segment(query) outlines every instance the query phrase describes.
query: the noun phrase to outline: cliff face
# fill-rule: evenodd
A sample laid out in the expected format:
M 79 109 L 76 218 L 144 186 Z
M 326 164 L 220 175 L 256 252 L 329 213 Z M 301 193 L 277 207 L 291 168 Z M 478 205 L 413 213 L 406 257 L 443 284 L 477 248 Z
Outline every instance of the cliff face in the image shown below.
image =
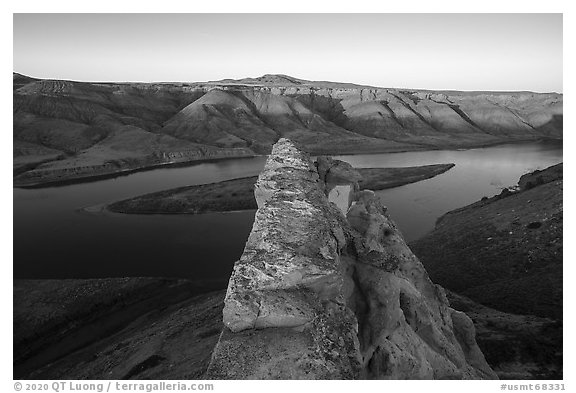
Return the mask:
M 13 88 L 14 144 L 26 144 L 27 149 L 15 148 L 17 172 L 32 171 L 16 181 L 26 183 L 82 177 L 169 162 L 267 153 L 279 138 L 285 137 L 300 143 L 312 154 L 348 154 L 463 147 L 542 138 L 562 138 L 563 95 L 554 93 L 440 92 L 369 87 L 343 83 L 306 81 L 284 76 L 269 75 L 261 78 L 198 83 L 93 83 L 34 79 L 15 74 Z
M 500 93 L 496 92 L 438 92 L 371 87 L 307 81 L 291 82 L 284 79 L 264 79 L 260 81 L 215 82 L 195 85 L 197 89 L 206 92 L 204 96 L 188 105 L 168 121 L 160 131 L 183 139 L 221 146 L 244 146 L 267 152 L 278 137 L 286 137 L 305 145 L 308 151 L 321 154 L 363 151 L 370 148 L 374 151 L 412 149 L 423 145 L 430 148 L 471 146 L 508 141 L 541 138 L 562 138 L 563 99 L 561 94 L 521 92 Z
M 236 263 L 228 286 L 223 313 L 224 329 L 213 354 L 207 376 L 216 379 L 349 379 L 370 378 L 393 379 L 459 379 L 496 378 L 476 344 L 473 324 L 467 316 L 450 308 L 442 288 L 432 283 L 422 265 L 406 245 L 400 233 L 374 194 L 369 191 L 358 192 L 359 175 L 346 163 L 323 158 L 313 163 L 309 156 L 287 139 L 281 139 L 275 146 L 254 188 L 258 206 L 253 228 L 242 256 Z

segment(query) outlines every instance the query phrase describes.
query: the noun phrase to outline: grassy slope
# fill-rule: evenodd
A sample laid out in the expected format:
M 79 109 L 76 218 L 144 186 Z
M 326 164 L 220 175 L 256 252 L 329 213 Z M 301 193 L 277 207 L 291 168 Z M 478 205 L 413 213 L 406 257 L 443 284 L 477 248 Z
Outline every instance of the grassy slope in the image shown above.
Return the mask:
M 211 290 L 208 286 L 196 284 L 186 280 L 178 280 L 147 278 L 126 278 L 122 279 L 66 280 L 18 280 L 14 282 L 14 378 L 19 379 L 200 379 L 208 366 L 211 353 L 222 327 L 221 316 L 224 291 L 201 293 Z
M 411 247 L 424 264 L 434 282 L 467 296 L 480 303 L 504 311 L 562 319 L 562 245 L 563 209 L 562 196 L 563 184 L 560 166 L 545 171 L 556 173 L 556 177 L 547 176 L 549 182 L 516 192 L 504 192 L 499 196 L 484 200 L 446 214 L 438 222 L 435 230 L 424 238 L 413 243 Z M 546 178 L 540 173 L 533 178 Z
M 14 378 L 22 379 L 201 379 L 209 363 L 211 354 L 222 327 L 221 318 L 224 290 L 196 294 L 210 289 L 187 281 L 147 278 L 76 280 L 19 280 L 14 282 L 14 357 L 15 363 Z M 466 312 L 473 320 L 477 331 L 477 341 L 491 367 L 504 379 L 562 379 L 562 325 L 547 318 L 509 314 L 485 307 L 464 297 L 448 291 L 448 297 L 453 308 Z
M 465 312 L 473 321 L 476 329 L 476 339 L 487 361 L 501 379 L 562 379 L 563 369 L 563 358 L 562 354 L 563 332 L 562 323 L 551 319 L 529 315 L 520 315 L 502 312 L 479 304 L 466 297 L 447 291 L 447 295 L 451 305 L 455 309 Z
M 253 192 L 254 184 L 258 177 L 254 176 L 208 184 L 182 187 L 144 195 L 110 204 L 107 209 L 115 212 L 135 214 L 194 214 L 255 209 L 257 208 Z
M 441 218 L 433 232 L 412 244 L 411 248 L 424 264 L 433 281 L 470 298 L 448 291 L 451 306 L 468 314 L 475 322 L 478 343 L 489 363 L 502 379 L 561 379 L 563 374 L 562 277 L 562 237 L 563 215 L 562 191 L 563 187 L 562 174 L 563 164 L 521 176 L 518 190 L 514 192 L 504 191 L 501 195 L 452 211 Z

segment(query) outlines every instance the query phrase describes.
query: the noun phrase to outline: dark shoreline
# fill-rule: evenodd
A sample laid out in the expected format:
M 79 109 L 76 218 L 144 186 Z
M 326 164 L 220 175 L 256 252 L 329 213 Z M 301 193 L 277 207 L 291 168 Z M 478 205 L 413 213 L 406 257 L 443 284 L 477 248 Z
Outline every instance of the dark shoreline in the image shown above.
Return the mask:
M 14 377 L 18 379 L 89 379 L 158 378 L 173 379 L 192 378 L 189 374 L 192 369 L 194 379 L 202 379 L 221 328 L 223 288 L 202 286 L 191 280 L 135 277 L 112 279 L 25 280 L 14 280 L 15 304 L 18 332 L 16 337 Z M 478 344 L 492 367 L 504 379 L 562 379 L 562 321 L 528 314 L 493 309 L 452 292 L 448 292 L 452 307 L 471 315 L 476 328 Z M 52 300 L 46 304 L 34 300 L 38 297 Z M 147 356 L 134 356 L 144 348 Z M 163 345 L 158 347 L 156 339 L 162 340 Z M 78 292 L 74 288 L 86 288 Z M 479 201 L 485 204 L 491 201 Z
M 151 170 L 166 168 L 172 168 L 193 166 L 207 163 L 220 162 L 235 159 L 249 159 L 262 156 L 260 155 L 252 155 L 248 156 L 239 156 L 196 160 L 168 163 L 153 164 L 153 165 L 121 170 L 115 172 L 98 174 L 62 180 L 55 180 L 51 181 L 26 184 L 13 184 L 13 188 L 30 189 L 34 189 L 60 187 L 76 184 L 87 183 L 93 182 L 125 176 L 140 172 L 145 172 Z
M 144 215 L 165 214 L 193 214 L 222 213 L 234 211 L 256 210 L 257 206 L 253 191 L 258 176 L 250 176 L 211 183 L 174 188 L 141 195 L 107 204 L 98 210 L 124 214 L 140 214 Z M 363 178 L 359 182 L 360 188 L 376 191 L 392 188 L 428 179 L 444 173 L 454 167 L 453 163 L 447 164 L 437 164 L 411 167 L 389 168 L 361 168 L 357 170 Z M 90 207 L 83 210 L 91 213 Z
M 164 168 L 183 167 L 212 162 L 220 162 L 235 159 L 246 159 L 267 156 L 255 154 L 248 156 L 235 156 L 218 158 L 194 160 L 171 163 L 162 163 L 121 170 L 115 172 L 98 174 L 84 176 L 60 180 L 50 180 L 45 182 L 41 182 L 17 184 L 13 183 L 13 188 L 30 189 L 35 189 L 57 187 L 61 187 L 76 184 L 87 183 L 129 175 L 135 173 Z M 421 146 L 415 145 L 413 149 L 408 148 L 399 150 L 377 152 L 367 152 L 355 151 L 343 154 L 338 153 L 330 154 L 319 154 L 311 153 L 312 156 L 346 156 L 365 155 L 388 154 L 427 151 L 431 151 L 446 150 L 450 151 L 476 149 L 504 145 L 508 145 L 535 142 L 550 142 L 563 144 L 563 139 L 547 138 L 532 138 L 513 140 L 465 144 L 459 146 L 445 147 Z
M 400 151 L 388 152 L 385 154 L 405 153 L 409 152 L 432 151 L 451 151 L 468 150 L 485 148 L 499 146 L 514 145 L 526 143 L 550 143 L 563 145 L 563 139 L 547 138 L 537 137 L 539 138 L 534 138 L 513 140 L 489 142 L 483 143 L 440 148 L 442 147 L 431 147 L 427 149 L 404 150 Z M 369 155 L 384 154 L 382 153 L 355 153 L 353 154 L 334 154 L 333 157 L 360 155 Z

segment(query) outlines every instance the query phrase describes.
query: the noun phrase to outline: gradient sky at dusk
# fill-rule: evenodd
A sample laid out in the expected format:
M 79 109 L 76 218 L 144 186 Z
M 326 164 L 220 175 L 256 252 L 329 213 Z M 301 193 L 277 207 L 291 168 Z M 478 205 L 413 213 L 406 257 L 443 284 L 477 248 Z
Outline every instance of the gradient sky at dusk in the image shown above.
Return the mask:
M 14 71 L 34 77 L 91 81 L 201 81 L 259 76 L 268 73 L 281 73 L 304 79 L 349 82 L 385 87 L 468 90 L 528 90 L 542 92 L 562 92 L 562 14 L 14 14 Z

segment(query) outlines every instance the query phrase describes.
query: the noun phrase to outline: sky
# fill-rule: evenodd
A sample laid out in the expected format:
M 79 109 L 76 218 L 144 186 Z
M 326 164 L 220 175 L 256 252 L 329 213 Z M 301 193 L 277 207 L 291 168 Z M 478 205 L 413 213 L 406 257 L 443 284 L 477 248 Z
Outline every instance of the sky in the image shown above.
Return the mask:
M 13 71 L 34 77 L 88 81 L 170 81 L 189 82 L 260 76 L 264 74 L 284 74 L 303 79 L 358 83 L 372 86 L 440 90 L 473 90 L 563 92 L 562 14 L 13 14 Z

